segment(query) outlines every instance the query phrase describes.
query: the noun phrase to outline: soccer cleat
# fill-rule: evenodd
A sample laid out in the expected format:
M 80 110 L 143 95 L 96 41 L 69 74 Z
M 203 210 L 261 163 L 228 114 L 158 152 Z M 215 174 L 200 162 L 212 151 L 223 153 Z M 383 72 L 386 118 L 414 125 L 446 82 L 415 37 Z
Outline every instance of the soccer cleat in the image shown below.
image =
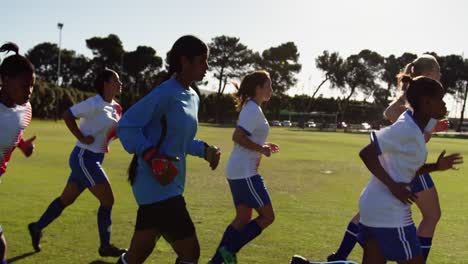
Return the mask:
M 119 258 L 116 264 L 128 264 L 126 260 L 125 259 L 125 253 L 123 253 Z
M 339 256 L 335 253 L 330 254 L 327 258 L 327 261 L 346 261 L 346 258 L 343 258 Z
M 309 264 L 309 261 L 305 258 L 299 255 L 294 255 L 291 259 L 290 264 Z
M 110 244 L 108 245 L 103 247 L 101 246 L 98 251 L 100 256 L 103 257 L 119 257 L 123 254 L 127 252 L 127 249 L 122 249 L 115 246 L 115 245 Z
M 33 247 L 36 252 L 40 252 L 41 250 L 40 244 L 40 240 L 42 236 L 42 232 L 36 228 L 35 227 L 35 223 L 31 223 L 28 225 L 28 229 L 31 237 Z
M 236 255 L 228 250 L 224 247 L 221 247 L 219 250 L 219 252 L 222 257 L 224 261 L 224 264 L 237 264 L 237 260 Z

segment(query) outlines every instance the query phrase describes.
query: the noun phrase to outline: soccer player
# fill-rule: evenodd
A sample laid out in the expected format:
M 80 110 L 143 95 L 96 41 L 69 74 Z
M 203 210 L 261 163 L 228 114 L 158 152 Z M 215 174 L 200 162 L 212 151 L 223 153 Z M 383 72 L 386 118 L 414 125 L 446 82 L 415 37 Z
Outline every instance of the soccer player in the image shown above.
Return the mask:
M 124 114 L 117 127 L 117 132 L 125 150 L 135 155 L 129 167 L 129 178 L 138 207 L 139 205 L 134 233 L 128 253 L 122 255 L 117 263 L 127 263 L 136 264 L 143 263 L 153 251 L 156 241 L 162 236 L 172 247 L 177 255 L 176 263 L 185 264 L 198 263 L 200 252 L 199 244 L 194 225 L 188 212 L 183 195 L 186 176 L 186 158 L 188 154 L 204 158 L 210 163 L 210 167 L 214 170 L 217 166 L 220 158 L 220 151 L 215 147 L 195 138 L 198 125 L 198 119 L 199 97 L 190 86 L 194 82 L 202 80 L 208 68 L 208 46 L 198 38 L 190 35 L 186 35 L 179 38 L 174 44 L 168 54 L 169 69 L 168 74 L 169 79 L 158 86 L 134 105 Z
M 453 154 L 445 157 L 445 150 L 441 154 L 436 163 L 425 164 L 427 156 L 426 141 L 424 130 L 431 118 L 439 120 L 446 115 L 446 108 L 443 100 L 444 90 L 439 82 L 427 77 L 418 77 L 413 79 L 408 75 L 401 76 L 401 81 L 408 84 L 406 97 L 412 111 L 408 110 L 391 126 L 371 133 L 371 143 L 361 150 L 360 156 L 366 166 L 372 174 L 371 179 L 361 194 L 359 203 L 360 215 L 360 226 L 359 239 L 364 247 L 363 264 L 381 264 L 391 261 L 408 264 L 421 264 L 425 262 L 420 243 L 411 214 L 410 204 L 418 198 L 409 187 L 415 175 L 419 175 L 437 170 L 441 171 L 449 169 L 462 162 L 460 154 Z
M 437 190 L 429 173 L 417 176 L 413 180 L 411 186 L 412 191 L 416 194 L 418 198 L 415 202 L 422 214 L 422 220 L 419 225 L 417 231 L 423 250 L 423 257 L 427 260 L 436 226 L 441 216 L 441 212 Z M 425 54 L 416 59 L 405 67 L 404 74 L 408 74 L 412 77 L 423 76 L 439 81 L 441 76 L 439 64 L 433 56 Z M 337 251 L 328 257 L 328 261 L 341 260 L 346 260 L 357 242 L 358 225 L 360 217 L 358 212 L 349 223 L 341 243 Z M 407 108 L 406 92 L 408 84 L 400 83 L 402 95 L 385 110 L 384 115 L 390 122 L 395 122 L 401 114 L 405 112 Z M 440 129 L 446 121 L 442 120 L 435 128 L 429 124 L 425 129 L 425 134 L 426 140 L 429 140 L 431 133 Z
M 0 136 L 0 177 L 6 173 L 7 166 L 13 151 L 17 146 L 27 158 L 33 153 L 34 147 L 33 143 L 35 136 L 25 141 L 23 138 L 23 132 L 30 123 L 32 114 L 31 107 L 29 102 L 35 81 L 35 69 L 29 60 L 19 54 L 19 49 L 17 45 L 13 43 L 6 43 L 0 47 L 0 52 L 7 52 L 12 51 L 14 54 L 5 58 L 0 66 L 0 78 L 1 82 L 0 93 L 0 121 L 1 125 Z M 0 226 L 0 264 L 6 264 L 6 249 L 7 251 L 6 240 L 1 225 Z
M 94 87 L 98 94 L 69 108 L 63 115 L 64 120 L 69 130 L 77 139 L 76 145 L 71 153 L 69 160 L 71 171 L 68 181 L 61 195 L 52 202 L 37 222 L 30 223 L 28 227 L 31 236 L 33 248 L 37 252 L 41 251 L 40 242 L 42 230 L 59 217 L 63 210 L 74 202 L 84 190 L 88 189 L 101 203 L 97 213 L 97 218 L 100 241 L 98 252 L 100 256 L 120 256 L 125 250 L 110 244 L 111 228 L 111 213 L 114 201 L 114 197 L 109 180 L 102 166 L 103 159 L 110 143 L 116 136 L 116 125 L 122 114 L 122 107 L 113 99 L 121 93 L 122 85 L 118 74 L 114 71 L 107 68 L 98 74 L 94 82 Z M 80 127 L 76 122 L 75 118 L 80 118 Z
M 269 194 L 262 178 L 258 173 L 258 169 L 262 155 L 269 157 L 273 153 L 280 151 L 276 144 L 266 142 L 269 130 L 269 126 L 261 108 L 262 103 L 267 102 L 272 94 L 272 83 L 267 71 L 256 71 L 245 76 L 242 81 L 236 95 L 237 99 L 237 107 L 240 112 L 237 126 L 232 137 L 235 145 L 227 164 L 226 173 L 232 194 L 236 212 L 235 218 L 227 227 L 217 250 L 209 263 L 214 264 L 232 264 L 237 263 L 236 254 L 241 248 L 261 234 L 264 229 L 274 222 L 274 213 Z M 258 217 L 252 220 L 252 208 L 258 213 Z

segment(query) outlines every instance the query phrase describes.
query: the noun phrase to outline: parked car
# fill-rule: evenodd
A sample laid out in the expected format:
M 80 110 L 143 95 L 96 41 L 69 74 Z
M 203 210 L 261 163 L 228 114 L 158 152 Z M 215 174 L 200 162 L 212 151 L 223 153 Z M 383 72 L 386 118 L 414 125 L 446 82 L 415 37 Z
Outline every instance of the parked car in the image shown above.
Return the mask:
M 305 127 L 310 128 L 316 128 L 317 126 L 317 124 L 312 120 L 310 120 L 305 123 Z
M 278 120 L 275 120 L 271 121 L 271 126 L 281 126 L 281 122 Z
M 284 127 L 291 127 L 292 125 L 291 121 L 289 120 L 286 120 L 282 121 L 281 125 Z
M 337 128 L 346 128 L 349 126 L 344 122 L 340 122 L 337 124 Z
M 369 123 L 365 122 L 363 123 L 361 123 L 362 129 L 366 130 L 370 130 L 371 129 L 371 125 Z

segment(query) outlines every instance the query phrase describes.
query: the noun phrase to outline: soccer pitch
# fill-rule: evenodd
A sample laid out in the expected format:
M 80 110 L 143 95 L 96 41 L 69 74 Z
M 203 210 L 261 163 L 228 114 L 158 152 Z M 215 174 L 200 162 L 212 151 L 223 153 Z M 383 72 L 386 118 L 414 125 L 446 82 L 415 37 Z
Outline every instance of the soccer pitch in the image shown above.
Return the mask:
M 357 210 L 359 194 L 369 178 L 369 173 L 358 157 L 359 150 L 369 142 L 368 135 L 356 134 L 311 132 L 292 129 L 272 128 L 268 140 L 281 145 L 280 153 L 262 159 L 260 170 L 271 195 L 276 215 L 275 223 L 263 232 L 261 236 L 242 249 L 238 256 L 239 263 L 281 264 L 288 263 L 290 257 L 297 253 L 317 261 L 324 261 L 327 255 L 337 248 L 348 222 Z M 60 195 L 69 175 L 68 158 L 76 140 L 61 121 L 57 122 L 34 120 L 26 132 L 26 137 L 37 135 L 36 150 L 32 157 L 28 159 L 16 150 L 0 185 L 0 221 L 7 239 L 9 263 L 116 263 L 114 258 L 100 258 L 97 251 L 99 242 L 96 214 L 100 203 L 87 191 L 54 222 L 43 231 L 42 252 L 34 254 L 26 224 L 37 220 L 53 199 Z M 234 209 L 229 188 L 224 175 L 226 162 L 233 145 L 231 138 L 233 129 L 200 125 L 197 137 L 210 143 L 220 146 L 223 152 L 221 163 L 217 171 L 212 171 L 203 159 L 189 157 L 185 197 L 200 240 L 201 252 L 200 263 L 206 263 L 216 248 L 226 226 L 234 217 Z M 467 166 L 462 165 L 460 170 L 432 174 L 440 195 L 442 211 L 442 218 L 437 229 L 429 259 L 429 263 L 466 263 L 468 258 L 468 243 L 466 237 L 468 233 L 468 191 Z M 128 247 L 133 233 L 137 207 L 129 185 L 126 180 L 126 169 L 131 158 L 116 140 L 111 146 L 111 151 L 105 158 L 103 166 L 111 181 L 115 198 L 113 213 L 113 229 L 111 242 L 119 246 Z M 434 137 L 428 145 L 429 153 L 428 161 L 433 162 L 441 151 L 468 153 L 467 140 Z M 161 239 L 146 263 L 174 263 L 175 255 L 167 243 Z M 358 245 L 350 258 L 360 262 L 362 252 Z M 420 216 L 417 208 L 413 208 L 415 220 L 419 222 Z

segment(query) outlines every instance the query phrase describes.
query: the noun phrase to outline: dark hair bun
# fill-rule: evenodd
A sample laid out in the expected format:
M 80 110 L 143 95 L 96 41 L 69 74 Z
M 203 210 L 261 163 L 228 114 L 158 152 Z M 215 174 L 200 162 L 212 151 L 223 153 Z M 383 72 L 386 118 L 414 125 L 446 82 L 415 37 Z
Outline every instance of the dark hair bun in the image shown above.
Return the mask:
M 7 52 L 12 51 L 16 53 L 17 55 L 19 52 L 19 48 L 16 44 L 11 42 L 8 42 L 6 43 L 0 47 L 0 52 Z

